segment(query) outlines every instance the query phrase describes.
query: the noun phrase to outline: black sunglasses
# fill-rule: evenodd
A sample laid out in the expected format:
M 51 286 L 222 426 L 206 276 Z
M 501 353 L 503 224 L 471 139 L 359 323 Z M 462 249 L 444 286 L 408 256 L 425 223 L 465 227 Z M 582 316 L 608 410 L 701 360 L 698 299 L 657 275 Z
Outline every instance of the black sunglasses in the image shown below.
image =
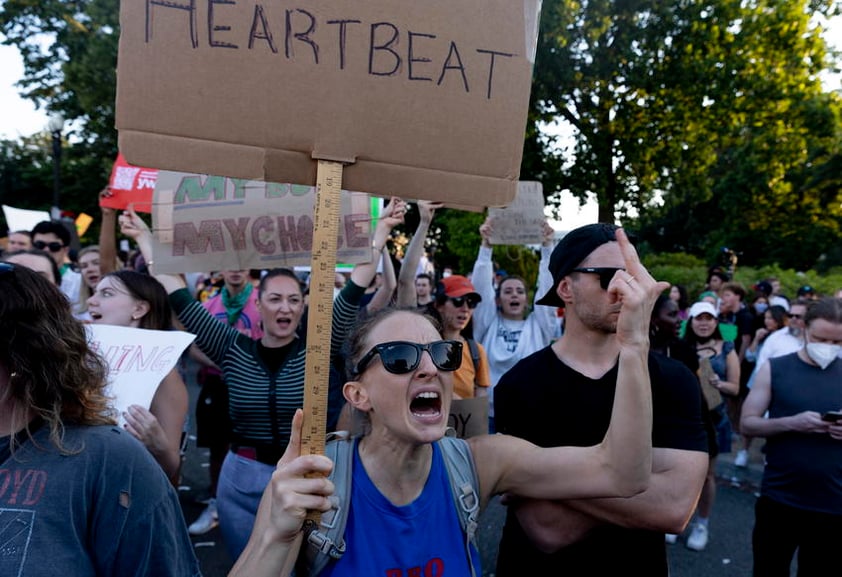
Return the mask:
M 465 296 L 457 297 L 448 297 L 448 300 L 452 303 L 455 308 L 461 308 L 466 302 L 469 309 L 474 309 L 478 305 L 479 299 L 474 295 L 470 294 Z
M 64 244 L 60 242 L 54 241 L 49 243 L 42 241 L 33 241 L 33 247 L 39 250 L 43 250 L 48 248 L 50 252 L 57 252 L 64 248 Z
M 353 375 L 360 375 L 376 355 L 380 355 L 382 364 L 387 371 L 394 374 L 404 374 L 412 372 L 419 366 L 423 352 L 428 351 L 435 366 L 441 371 L 455 371 L 461 366 L 462 356 L 462 343 L 454 340 L 442 340 L 423 345 L 416 343 L 404 341 L 393 341 L 376 345 L 360 359 L 353 371 Z
M 607 290 L 611 280 L 616 272 L 617 271 L 626 269 L 619 267 L 585 267 L 581 268 L 574 268 L 571 272 L 598 274 L 600 285 L 603 290 Z
M 13 263 L 0 262 L 0 275 L 4 274 L 9 273 L 15 270 L 15 267 Z

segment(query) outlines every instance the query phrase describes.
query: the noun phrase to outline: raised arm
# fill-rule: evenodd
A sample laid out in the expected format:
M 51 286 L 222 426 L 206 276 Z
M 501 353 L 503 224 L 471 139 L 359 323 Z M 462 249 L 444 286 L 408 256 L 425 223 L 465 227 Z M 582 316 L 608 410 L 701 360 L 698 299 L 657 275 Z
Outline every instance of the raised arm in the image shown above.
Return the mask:
M 99 239 L 100 265 L 101 277 L 115 270 L 117 265 L 117 243 L 116 239 L 117 213 L 116 209 L 108 207 L 100 207 L 101 213 L 101 225 Z M 108 196 L 111 194 L 108 185 L 100 192 L 100 196 Z
M 553 338 L 557 336 L 559 322 L 555 307 L 536 304 L 538 300 L 552 288 L 553 280 L 552 275 L 549 271 L 549 261 L 553 249 L 555 232 L 545 219 L 543 225 L 543 240 L 541 248 L 541 256 L 539 264 L 538 281 L 534 299 L 533 310 L 530 320 L 538 325 L 546 344 L 550 343 Z
M 154 265 L 152 247 L 152 233 L 145 221 L 137 215 L 133 208 L 128 208 L 118 219 L 123 234 L 136 242 L 146 262 L 150 272 L 164 287 L 169 295 L 179 289 L 188 287 L 182 275 L 160 274 L 155 274 L 153 267 Z
M 393 263 L 387 247 L 384 245 L 380 258 L 382 262 L 382 284 L 366 306 L 367 312 L 371 313 L 389 306 L 395 291 L 396 285 L 396 277 Z
M 395 226 L 403 222 L 406 209 L 406 202 L 396 197 L 393 197 L 384 209 L 376 225 L 372 240 L 372 257 L 370 262 L 356 265 L 352 271 L 350 278 L 357 286 L 368 287 L 374 278 L 380 256 Z
M 415 275 L 419 261 L 424 251 L 424 247 L 427 235 L 436 210 L 441 207 L 444 203 L 421 200 L 417 202 L 420 219 L 419 224 L 414 233 L 406 251 L 398 277 L 397 296 L 397 307 L 409 307 L 416 306 L 417 302 L 415 288 Z
M 487 217 L 483 224 L 479 227 L 481 242 L 477 259 L 474 265 L 471 278 L 472 283 L 481 297 L 481 301 L 475 309 L 472 318 L 474 337 L 481 342 L 485 341 L 485 336 L 497 313 L 496 295 L 493 283 L 493 276 L 492 247 L 490 243 L 490 239 L 493 229 L 493 217 Z
M 617 324 L 617 339 L 619 347 L 619 362 L 617 384 L 609 427 L 602 442 L 594 447 L 563 447 L 539 448 L 521 439 L 503 435 L 477 437 L 470 440 L 475 449 L 475 457 L 485 498 L 494 493 L 509 493 L 525 497 L 553 499 L 632 496 L 646 489 L 652 468 L 652 404 L 648 362 L 648 324 L 655 299 L 669 284 L 655 281 L 643 266 L 621 228 L 616 235 L 625 263 L 626 272 L 614 276 L 607 292 L 621 306 Z

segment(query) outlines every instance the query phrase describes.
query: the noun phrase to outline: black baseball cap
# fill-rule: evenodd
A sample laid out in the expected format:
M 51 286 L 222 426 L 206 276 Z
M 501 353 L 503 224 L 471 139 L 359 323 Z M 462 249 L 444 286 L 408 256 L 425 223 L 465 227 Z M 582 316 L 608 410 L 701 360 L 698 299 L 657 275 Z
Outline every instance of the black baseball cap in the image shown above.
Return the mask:
M 565 307 L 564 303 L 557 294 L 556 290 L 560 281 L 577 267 L 596 249 L 607 242 L 616 241 L 615 231 L 620 227 L 612 224 L 602 223 L 595 223 L 580 227 L 566 234 L 555 247 L 550 257 L 549 270 L 553 277 L 553 287 L 535 304 L 558 307 Z

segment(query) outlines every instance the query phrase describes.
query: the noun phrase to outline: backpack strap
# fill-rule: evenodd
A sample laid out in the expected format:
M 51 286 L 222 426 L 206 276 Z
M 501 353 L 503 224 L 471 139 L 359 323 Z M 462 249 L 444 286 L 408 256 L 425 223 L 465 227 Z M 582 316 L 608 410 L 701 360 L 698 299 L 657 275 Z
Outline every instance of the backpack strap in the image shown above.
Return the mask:
M 305 541 L 297 562 L 298 566 L 295 574 L 305 577 L 318 575 L 331 560 L 341 558 L 346 549 L 344 534 L 349 510 L 353 467 L 353 455 L 354 441 L 347 432 L 343 431 L 332 434 L 336 437 L 325 445 L 325 455 L 334 462 L 334 466 L 328 478 L 334 483 L 335 491 L 331 498 L 332 509 L 322 513 L 318 526 L 312 521 L 305 522 Z
M 471 338 L 466 340 L 474 366 L 476 373 L 479 373 L 480 358 L 480 354 L 478 346 L 476 340 Z
M 480 509 L 479 483 L 473 458 L 468 444 L 465 440 L 450 436 L 445 436 L 438 443 L 450 481 L 452 497 L 456 506 L 463 532 L 465 536 L 465 549 L 472 577 L 478 577 L 471 552 L 471 544 L 477 551 L 476 534 Z

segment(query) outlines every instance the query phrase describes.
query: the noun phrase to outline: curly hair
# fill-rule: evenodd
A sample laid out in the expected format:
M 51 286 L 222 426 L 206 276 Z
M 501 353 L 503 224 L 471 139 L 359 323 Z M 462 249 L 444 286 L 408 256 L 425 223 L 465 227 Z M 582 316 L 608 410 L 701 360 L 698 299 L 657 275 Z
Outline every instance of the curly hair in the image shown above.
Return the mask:
M 75 451 L 63 445 L 64 424 L 97 425 L 114 423 L 104 391 L 107 372 L 106 363 L 89 347 L 85 327 L 71 315 L 69 303 L 57 287 L 30 269 L 12 264 L 3 264 L 0 274 L 0 366 L 9 373 L 8 385 L 2 395 L 6 401 L 12 401 L 14 422 L 27 422 L 29 411 L 41 418 L 50 429 L 50 440 L 61 452 L 70 453 Z M 31 437 L 28 425 L 25 432 Z

